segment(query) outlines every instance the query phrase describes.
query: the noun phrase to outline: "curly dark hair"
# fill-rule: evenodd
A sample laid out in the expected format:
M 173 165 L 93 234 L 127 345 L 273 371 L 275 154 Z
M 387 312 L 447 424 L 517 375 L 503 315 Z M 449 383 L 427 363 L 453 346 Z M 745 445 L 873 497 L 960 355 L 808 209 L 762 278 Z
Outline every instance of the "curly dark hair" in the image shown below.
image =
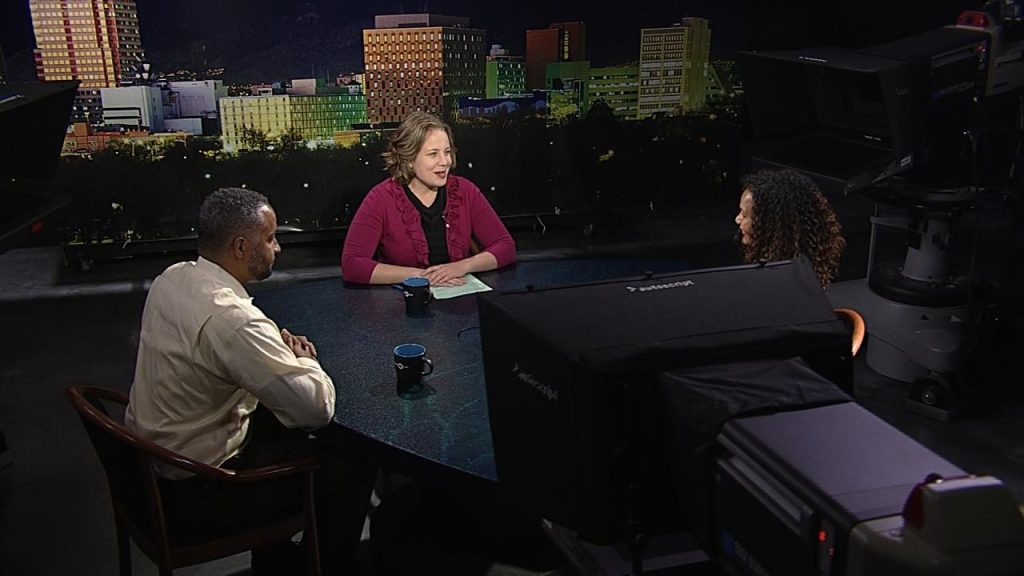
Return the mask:
M 837 217 L 824 196 L 810 178 L 793 170 L 760 170 L 743 179 L 743 190 L 751 192 L 753 201 L 751 243 L 747 245 L 740 244 L 745 262 L 782 260 L 793 259 L 803 254 L 809 258 L 823 287 L 827 286 L 837 273 L 838 265 L 845 243 Z M 742 240 L 738 233 L 737 240 Z

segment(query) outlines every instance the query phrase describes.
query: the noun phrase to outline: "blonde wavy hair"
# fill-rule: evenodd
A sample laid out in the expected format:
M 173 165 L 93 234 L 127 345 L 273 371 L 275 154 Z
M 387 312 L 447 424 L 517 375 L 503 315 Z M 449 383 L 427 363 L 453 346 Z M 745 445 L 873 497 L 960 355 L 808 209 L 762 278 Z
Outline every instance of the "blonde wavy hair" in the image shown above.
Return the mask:
M 408 184 L 414 176 L 413 163 L 421 148 L 428 134 L 433 130 L 443 130 L 447 134 L 451 148 L 451 169 L 456 168 L 456 151 L 452 129 L 445 122 L 438 117 L 430 113 L 421 111 L 415 111 L 406 115 L 402 122 L 392 135 L 387 148 L 382 154 L 385 164 L 385 168 L 392 178 L 402 184 Z

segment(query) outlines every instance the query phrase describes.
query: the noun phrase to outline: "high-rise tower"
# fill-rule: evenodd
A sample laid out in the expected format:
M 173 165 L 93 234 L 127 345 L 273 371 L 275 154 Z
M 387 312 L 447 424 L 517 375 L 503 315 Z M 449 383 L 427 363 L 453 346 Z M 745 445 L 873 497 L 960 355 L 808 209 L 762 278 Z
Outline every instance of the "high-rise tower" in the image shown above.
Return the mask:
M 74 112 L 77 118 L 98 122 L 103 117 L 99 112 L 99 89 L 131 83 L 135 76 L 138 66 L 144 59 L 135 0 L 29 0 L 36 43 L 34 54 L 37 77 L 41 80 L 79 80 L 81 84 Z
M 702 109 L 705 103 L 706 87 L 706 68 L 709 55 L 711 31 L 705 18 L 684 18 L 681 23 L 666 28 L 649 28 L 641 30 L 640 57 L 640 81 L 637 118 L 644 118 L 659 113 L 689 112 Z
M 582 22 L 553 23 L 546 29 L 526 30 L 526 59 L 527 89 L 534 90 L 545 89 L 547 65 L 553 63 L 582 61 L 586 60 L 586 25 Z
M 508 50 L 498 45 L 493 45 L 485 63 L 486 75 L 486 98 L 492 98 L 525 93 L 525 66 L 522 57 L 510 55 Z
M 422 110 L 449 117 L 456 112 L 459 96 L 482 97 L 485 93 L 485 31 L 471 28 L 469 18 L 426 14 L 376 15 L 374 29 L 363 30 L 367 115 L 370 122 L 399 122 L 409 111 Z

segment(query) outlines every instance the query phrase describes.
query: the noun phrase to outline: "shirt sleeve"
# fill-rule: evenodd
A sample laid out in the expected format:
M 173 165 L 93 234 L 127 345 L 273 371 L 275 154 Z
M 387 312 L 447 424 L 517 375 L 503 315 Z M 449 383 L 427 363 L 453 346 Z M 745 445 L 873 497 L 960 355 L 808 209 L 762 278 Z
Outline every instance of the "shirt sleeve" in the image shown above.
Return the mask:
M 371 190 L 360 205 L 348 229 L 342 251 L 341 264 L 342 275 L 345 281 L 357 283 L 369 283 L 373 271 L 378 263 L 373 257 L 377 251 L 383 234 L 384 224 L 384 211 L 379 197 Z
M 470 201 L 469 203 L 472 233 L 483 251 L 490 252 L 496 259 L 498 269 L 516 261 L 516 246 L 513 238 L 486 198 L 476 186 L 467 186 L 467 195 Z
M 316 360 L 298 357 L 284 342 L 276 324 L 268 318 L 252 318 L 232 330 L 227 323 L 212 319 L 208 332 L 211 343 L 222 348 L 217 353 L 230 380 L 249 392 L 274 413 L 285 427 L 312 430 L 328 424 L 334 414 L 336 394 L 333 382 Z

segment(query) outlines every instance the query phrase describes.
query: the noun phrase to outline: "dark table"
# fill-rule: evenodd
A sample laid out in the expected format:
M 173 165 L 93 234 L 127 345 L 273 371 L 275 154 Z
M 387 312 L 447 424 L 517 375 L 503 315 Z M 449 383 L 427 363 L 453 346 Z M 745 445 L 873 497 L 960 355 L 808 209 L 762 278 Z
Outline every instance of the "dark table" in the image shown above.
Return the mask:
M 427 318 L 405 317 L 402 294 L 388 286 L 356 286 L 344 284 L 340 277 L 254 292 L 254 302 L 282 328 L 310 338 L 317 347 L 320 362 L 334 381 L 338 395 L 333 425 L 323 432 L 338 443 L 350 443 L 369 453 L 384 466 L 409 476 L 443 482 L 462 481 L 492 483 L 497 481 L 482 364 L 476 295 L 432 302 Z M 531 284 L 538 288 L 620 278 L 641 277 L 647 272 L 663 273 L 687 270 L 684 262 L 620 261 L 523 261 L 505 269 L 476 275 L 495 290 L 521 289 Z M 424 379 L 425 391 L 411 400 L 396 396 L 392 350 L 396 345 L 409 342 L 424 344 L 435 371 Z

